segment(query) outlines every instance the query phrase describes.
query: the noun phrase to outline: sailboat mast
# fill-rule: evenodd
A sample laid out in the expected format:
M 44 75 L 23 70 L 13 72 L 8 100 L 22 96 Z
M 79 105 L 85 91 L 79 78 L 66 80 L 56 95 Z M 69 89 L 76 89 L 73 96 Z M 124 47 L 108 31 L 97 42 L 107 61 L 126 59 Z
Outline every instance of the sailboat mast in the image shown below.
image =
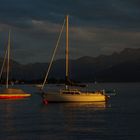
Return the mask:
M 9 76 L 9 68 L 10 54 L 10 30 L 9 33 L 8 42 L 7 55 L 7 75 L 6 84 L 6 88 L 8 88 Z
M 69 49 L 68 51 L 69 45 L 69 35 L 68 30 L 69 32 L 68 28 L 69 24 L 68 18 L 68 14 L 66 17 L 66 80 L 68 80 L 69 72 L 69 60 L 68 62 L 69 56 Z

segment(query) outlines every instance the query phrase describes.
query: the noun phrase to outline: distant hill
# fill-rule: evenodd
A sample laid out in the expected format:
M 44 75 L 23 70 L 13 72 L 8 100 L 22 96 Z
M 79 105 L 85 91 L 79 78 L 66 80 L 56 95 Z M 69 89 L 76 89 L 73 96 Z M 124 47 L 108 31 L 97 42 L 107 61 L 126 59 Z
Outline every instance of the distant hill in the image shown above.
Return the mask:
M 116 52 L 111 55 L 101 55 L 97 57 L 93 57 L 85 56 L 75 60 L 70 60 L 70 78 L 76 80 L 76 81 L 89 82 L 99 81 L 100 82 L 140 82 L 140 49 L 137 49 L 127 48 L 120 52 L 121 53 L 116 53 Z M 11 66 L 12 64 L 11 76 L 12 74 L 11 78 L 14 79 L 24 81 L 41 81 L 43 80 L 48 67 L 48 63 L 37 63 L 22 65 L 15 61 L 12 61 Z M 51 79 L 57 80 L 64 79 L 65 75 L 65 59 L 62 59 L 54 61 L 49 77 Z M 0 61 L 0 66 L 2 62 L 3 61 Z

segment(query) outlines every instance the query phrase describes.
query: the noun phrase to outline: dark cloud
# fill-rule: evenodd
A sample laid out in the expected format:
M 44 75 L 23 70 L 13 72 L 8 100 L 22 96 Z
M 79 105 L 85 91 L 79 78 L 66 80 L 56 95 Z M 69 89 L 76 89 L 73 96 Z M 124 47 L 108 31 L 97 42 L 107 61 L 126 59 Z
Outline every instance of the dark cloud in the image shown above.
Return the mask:
M 30 19 L 43 20 L 49 20 L 52 22 L 60 22 L 61 20 L 67 13 L 71 15 L 71 17 L 74 17 L 85 22 L 91 22 L 88 24 L 99 26 L 99 25 L 106 26 L 121 26 L 134 25 L 136 21 L 136 25 L 139 21 L 140 23 L 140 16 L 139 18 L 140 10 L 140 2 L 136 0 L 131 1 L 129 0 L 93 0 L 61 0 L 11 0 L 3 0 L 0 5 L 0 14 L 1 20 L 9 21 L 9 19 L 12 23 L 15 22 L 15 24 L 21 21 L 25 24 L 27 25 L 30 23 L 26 22 Z M 28 20 L 24 22 L 23 20 Z
M 126 47 L 140 47 L 139 37 L 140 27 L 140 0 L 0 0 L 0 45 L 3 46 L 6 44 L 8 33 L 9 27 L 12 31 L 13 45 L 13 50 L 15 59 L 25 63 L 29 62 L 38 61 L 47 61 L 50 59 L 50 55 L 57 40 L 58 35 L 64 18 L 66 14 L 70 14 L 70 46 L 73 58 L 79 57 L 83 55 L 97 56 L 102 53 L 110 54 L 114 51 L 119 51 Z M 1 46 L 0 50 L 4 50 Z M 60 50 L 60 57 L 62 53 Z

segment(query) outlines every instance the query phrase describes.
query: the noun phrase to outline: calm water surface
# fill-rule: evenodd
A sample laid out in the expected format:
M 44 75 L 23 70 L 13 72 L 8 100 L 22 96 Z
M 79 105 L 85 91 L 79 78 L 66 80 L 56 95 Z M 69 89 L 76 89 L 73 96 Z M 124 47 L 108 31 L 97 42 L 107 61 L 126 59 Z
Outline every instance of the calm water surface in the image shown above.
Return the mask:
M 110 99 L 107 103 L 99 103 L 95 104 L 89 103 L 84 104 L 72 103 L 68 103 L 52 104 L 44 105 L 38 92 L 35 87 L 25 85 L 20 87 L 26 91 L 32 94 L 32 97 L 30 98 L 19 100 L 0 100 L 0 140 L 140 140 L 140 128 L 139 130 L 140 123 L 140 83 L 105 83 L 103 84 L 89 85 L 89 89 L 96 88 L 100 88 L 100 87 L 108 89 L 116 89 L 118 94 Z M 54 85 L 49 87 L 54 89 L 56 88 Z

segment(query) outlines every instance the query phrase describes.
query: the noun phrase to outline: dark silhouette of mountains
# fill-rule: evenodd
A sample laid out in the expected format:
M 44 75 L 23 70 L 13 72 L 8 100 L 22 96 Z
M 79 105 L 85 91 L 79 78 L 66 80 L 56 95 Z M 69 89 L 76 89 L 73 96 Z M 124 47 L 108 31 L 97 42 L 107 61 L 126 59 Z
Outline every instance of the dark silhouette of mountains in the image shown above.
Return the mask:
M 121 53 L 116 53 L 116 52 L 111 55 L 101 55 L 97 57 L 93 57 L 85 56 L 75 60 L 70 60 L 69 63 L 69 67 L 70 79 L 72 79 L 76 81 L 88 82 L 92 82 L 96 81 L 101 82 L 140 82 L 140 49 L 137 49 L 127 48 L 120 52 Z M 11 75 L 11 79 L 13 79 L 23 81 L 39 81 L 39 82 L 43 80 L 48 67 L 48 63 L 37 63 L 22 65 L 15 61 L 10 62 L 12 66 Z M 53 79 L 55 81 L 60 81 L 65 78 L 65 61 L 64 59 L 61 59 L 54 61 L 49 77 L 49 79 Z M 0 60 L 0 64 L 2 63 Z

